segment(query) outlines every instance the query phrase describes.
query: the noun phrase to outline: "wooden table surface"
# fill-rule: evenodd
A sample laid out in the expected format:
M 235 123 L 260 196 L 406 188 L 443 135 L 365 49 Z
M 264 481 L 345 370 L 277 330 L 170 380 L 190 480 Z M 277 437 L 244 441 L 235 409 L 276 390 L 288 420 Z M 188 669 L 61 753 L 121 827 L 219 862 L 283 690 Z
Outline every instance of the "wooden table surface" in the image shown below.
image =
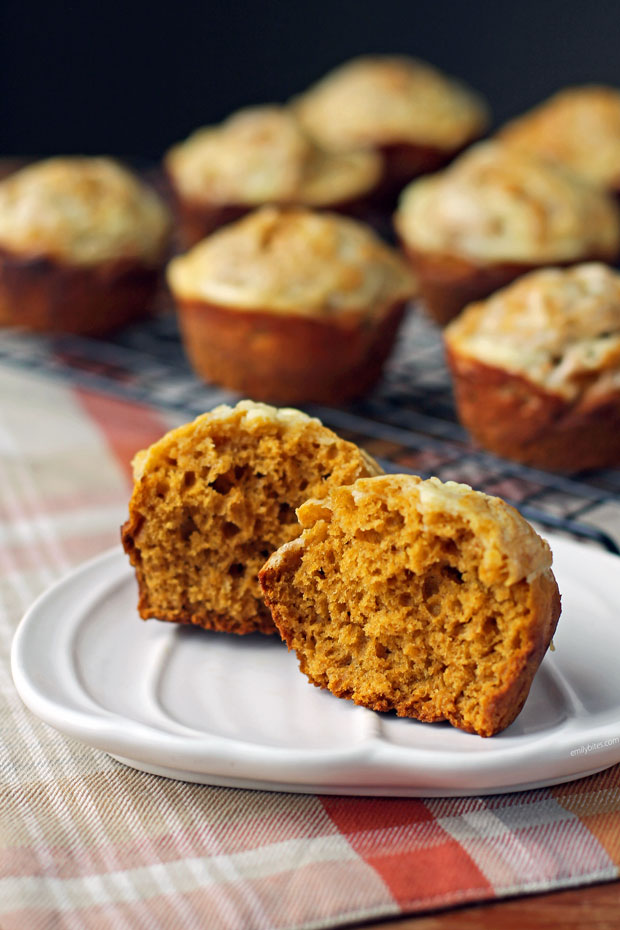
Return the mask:
M 358 925 L 352 930 L 489 930 L 497 928 L 504 930 L 587 930 L 620 930 L 620 880 L 607 883 L 538 895 L 520 897 L 463 907 L 441 912 L 368 923 Z

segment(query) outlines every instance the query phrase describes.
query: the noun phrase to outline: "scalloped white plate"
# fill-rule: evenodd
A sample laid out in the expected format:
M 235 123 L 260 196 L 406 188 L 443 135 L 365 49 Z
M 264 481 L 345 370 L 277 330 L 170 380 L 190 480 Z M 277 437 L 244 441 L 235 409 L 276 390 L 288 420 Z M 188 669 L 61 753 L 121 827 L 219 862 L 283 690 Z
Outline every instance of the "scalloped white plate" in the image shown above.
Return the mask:
M 521 715 L 506 731 L 488 740 L 439 724 L 425 724 L 367 710 L 313 687 L 298 670 L 296 659 L 276 637 L 238 637 L 153 621 L 140 622 L 136 610 L 137 593 L 133 573 L 119 547 L 79 567 L 43 594 L 23 618 L 12 645 L 13 680 L 25 704 L 46 723 L 138 769 L 170 777 L 214 785 L 319 793 L 418 796 L 463 795 L 512 791 L 564 782 L 598 771 L 620 761 L 620 558 L 561 538 L 553 538 L 554 567 L 563 598 L 563 611 L 555 638 L 555 651 L 546 655 Z

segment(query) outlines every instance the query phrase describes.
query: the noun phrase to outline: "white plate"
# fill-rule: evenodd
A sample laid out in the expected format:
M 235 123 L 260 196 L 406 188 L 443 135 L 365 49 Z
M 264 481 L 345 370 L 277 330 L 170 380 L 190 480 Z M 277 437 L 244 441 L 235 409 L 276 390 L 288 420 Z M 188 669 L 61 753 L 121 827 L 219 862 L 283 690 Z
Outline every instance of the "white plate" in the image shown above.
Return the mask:
M 568 781 L 620 762 L 620 558 L 556 537 L 552 542 L 555 573 L 563 596 L 563 612 L 555 639 L 556 650 L 546 655 L 521 715 L 507 730 L 490 740 L 464 733 L 446 724 L 425 724 L 361 708 L 313 687 L 297 669 L 296 659 L 276 637 L 236 637 L 154 621 L 140 622 L 135 609 L 137 595 L 134 577 L 123 552 L 117 548 L 83 565 L 42 595 L 23 618 L 13 642 L 12 663 L 15 684 L 25 704 L 46 723 L 139 769 L 179 779 L 217 785 L 305 792 L 416 796 L 459 795 L 511 791 Z

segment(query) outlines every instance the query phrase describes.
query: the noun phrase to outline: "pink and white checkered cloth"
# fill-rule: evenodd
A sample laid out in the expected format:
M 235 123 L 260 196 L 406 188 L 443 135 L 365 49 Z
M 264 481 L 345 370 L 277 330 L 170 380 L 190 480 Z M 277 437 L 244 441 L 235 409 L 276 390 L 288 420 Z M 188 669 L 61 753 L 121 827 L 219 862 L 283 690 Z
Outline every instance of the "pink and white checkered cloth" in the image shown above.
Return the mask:
M 0 775 L 0 927 L 4 930 L 162 928 L 193 930 L 331 927 L 419 911 L 618 878 L 620 862 L 620 767 L 556 788 L 490 797 L 430 800 L 323 797 L 217 788 L 176 782 L 130 770 L 103 754 L 64 737 L 32 717 L 15 692 L 9 670 L 10 641 L 18 620 L 37 594 L 75 564 L 117 543 L 130 489 L 129 461 L 136 450 L 150 444 L 172 424 L 170 416 L 0 367 Z

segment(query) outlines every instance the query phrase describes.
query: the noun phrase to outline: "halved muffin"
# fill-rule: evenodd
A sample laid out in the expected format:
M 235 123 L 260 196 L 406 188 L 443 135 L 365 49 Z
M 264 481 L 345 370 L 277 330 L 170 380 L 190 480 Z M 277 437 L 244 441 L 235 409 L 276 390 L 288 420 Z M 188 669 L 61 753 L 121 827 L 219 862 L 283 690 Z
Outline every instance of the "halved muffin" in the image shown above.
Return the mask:
M 363 706 L 429 722 L 445 720 L 466 731 L 491 736 L 508 726 L 522 709 L 534 675 L 552 638 L 560 611 L 560 598 L 553 574 L 549 547 L 514 509 L 499 500 L 460 484 L 405 475 L 387 475 L 358 480 L 349 487 L 333 488 L 323 500 L 309 500 L 297 510 L 303 534 L 274 553 L 259 574 L 265 598 L 282 637 L 297 654 L 301 669 L 312 683 Z
M 591 263 L 565 269 L 551 268 L 531 273 L 483 302 L 471 305 L 445 331 L 448 362 L 452 371 L 458 412 L 461 421 L 482 446 L 502 456 L 544 468 L 561 471 L 620 465 L 620 274 L 601 264 Z
M 394 223 L 417 276 L 421 294 L 431 315 L 441 324 L 448 322 L 469 302 L 484 297 L 528 271 L 550 264 L 572 264 L 587 260 L 612 261 L 620 252 L 620 217 L 615 201 L 605 193 L 562 167 L 493 140 L 471 148 L 441 173 L 414 182 L 403 192 Z
M 385 159 L 385 177 L 388 187 L 399 189 L 414 177 L 439 168 L 465 146 L 482 135 L 488 124 L 488 109 L 481 97 L 459 81 L 445 75 L 427 63 L 404 56 L 375 55 L 354 58 L 334 70 L 292 102 L 294 111 L 308 132 L 326 148 L 340 152 L 361 147 L 379 150 Z
M 14 173 L 0 182 L 0 324 L 54 332 L 102 334 L 147 313 L 155 292 L 166 253 L 170 224 L 167 210 L 156 194 L 125 168 L 108 158 L 60 157 L 33 164 Z
M 377 185 L 381 174 L 381 160 L 376 154 L 364 151 L 338 153 L 325 152 L 306 134 L 291 112 L 282 107 L 272 105 L 247 108 L 232 115 L 220 125 L 199 129 L 186 140 L 173 147 L 165 157 L 165 166 L 177 209 L 182 244 L 188 248 L 219 227 L 264 204 L 288 204 L 347 211 L 354 211 Z
M 408 300 L 414 292 L 413 278 L 403 259 L 362 224 L 343 216 L 300 209 L 265 207 L 213 234 L 185 255 L 175 258 L 168 267 L 168 281 L 177 306 L 185 348 L 196 372 L 205 379 L 262 400 L 291 403 L 316 402 L 334 403 L 362 394 L 374 384 L 391 349 Z
M 563 165 L 593 183 L 598 184 L 616 195 L 620 195 L 620 89 L 598 85 L 586 85 L 563 89 L 530 111 L 506 124 L 498 134 L 498 138 L 504 143 L 541 156 Z
M 222 405 L 169 433 L 133 459 L 135 483 L 129 507 L 129 518 L 122 528 L 122 543 L 136 572 L 139 590 L 138 612 L 143 619 L 155 618 L 233 633 L 276 632 L 269 612 L 263 602 L 257 577 L 259 568 L 278 546 L 296 537 L 300 531 L 294 511 L 308 496 L 323 497 L 331 486 L 348 484 L 360 477 L 381 473 L 381 469 L 368 455 L 299 410 L 275 408 L 245 400 L 233 407 Z

